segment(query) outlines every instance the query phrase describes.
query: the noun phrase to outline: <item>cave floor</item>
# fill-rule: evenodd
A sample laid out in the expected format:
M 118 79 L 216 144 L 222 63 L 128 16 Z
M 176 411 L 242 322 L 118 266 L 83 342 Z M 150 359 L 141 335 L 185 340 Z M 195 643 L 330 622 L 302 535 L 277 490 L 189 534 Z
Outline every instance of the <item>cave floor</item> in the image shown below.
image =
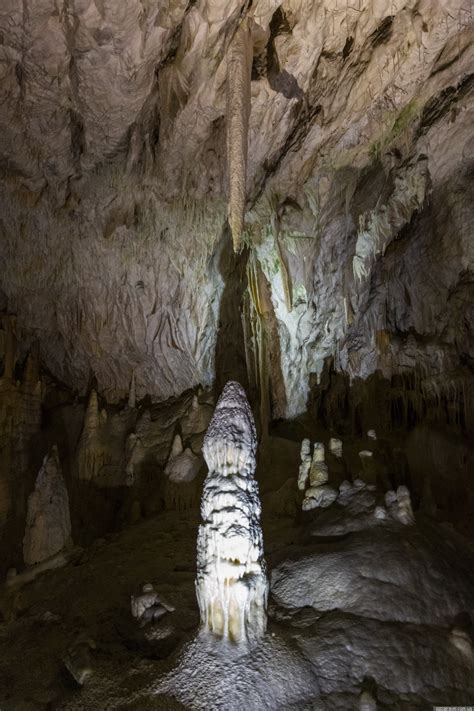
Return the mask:
M 169 654 L 177 646 L 195 633 L 199 619 L 194 587 L 196 564 L 196 541 L 199 516 L 197 509 L 183 512 L 170 511 L 142 521 L 121 532 L 97 541 L 66 566 L 45 573 L 20 589 L 4 588 L 1 594 L 2 613 L 6 622 L 0 626 L 0 708 L 4 711 L 29 711 L 33 709 L 61 709 L 66 703 L 79 704 L 82 691 L 64 668 L 62 661 L 68 648 L 79 640 L 90 640 L 92 644 L 90 655 L 94 672 L 88 684 L 100 683 L 101 668 L 121 680 L 121 669 L 135 669 L 135 674 L 127 680 L 127 694 L 134 683 L 148 685 L 151 672 L 154 678 L 169 668 Z M 157 628 L 168 630 L 172 624 L 172 634 L 165 640 L 150 641 L 139 629 L 130 614 L 130 594 L 138 592 L 143 582 L 151 582 L 164 599 L 177 609 L 164 617 Z M 266 521 L 267 556 L 271 557 L 272 551 L 281 555 L 287 545 L 292 546 L 298 531 L 290 518 Z M 180 703 L 163 699 L 152 708 L 181 708 Z
M 244 709 L 314 709 L 332 711 L 377 707 L 362 706 L 364 689 L 378 699 L 378 709 L 430 709 L 434 703 L 465 704 L 474 701 L 474 660 L 472 649 L 459 650 L 449 636 L 459 612 L 471 637 L 474 614 L 474 551 L 468 540 L 449 526 L 417 514 L 416 526 L 404 526 L 375 522 L 374 505 L 380 500 L 375 486 L 354 484 L 345 505 L 338 503 L 308 519 L 301 516 L 295 474 L 299 452 L 298 443 L 273 438 L 270 446 L 262 448 L 259 481 L 262 498 L 265 553 L 272 577 L 268 632 L 256 651 L 222 647 L 198 635 L 199 617 L 194 587 L 199 510 L 165 511 L 110 535 L 79 551 L 67 566 L 45 573 L 26 585 L 0 588 L 0 710 L 9 711 L 80 709 Z M 140 629 L 130 614 L 130 597 L 147 581 L 176 609 L 155 624 Z M 81 688 L 64 667 L 65 654 L 72 648 L 86 650 L 92 673 Z

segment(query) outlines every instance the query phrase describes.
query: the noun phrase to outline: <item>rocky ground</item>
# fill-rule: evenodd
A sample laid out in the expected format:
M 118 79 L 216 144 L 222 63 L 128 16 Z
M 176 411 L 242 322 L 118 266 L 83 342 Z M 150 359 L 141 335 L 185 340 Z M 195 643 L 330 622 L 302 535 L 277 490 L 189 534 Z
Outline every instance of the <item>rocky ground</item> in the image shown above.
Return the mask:
M 162 512 L 77 552 L 68 566 L 44 574 L 28 585 L 1 588 L 2 613 L 0 671 L 2 709 L 171 709 L 345 709 L 376 708 L 362 705 L 377 699 L 378 708 L 427 709 L 434 704 L 470 704 L 474 697 L 472 640 L 474 607 L 473 546 L 448 524 L 416 511 L 416 523 L 407 525 L 392 517 L 380 487 L 360 480 L 341 486 L 336 504 L 304 514 L 300 510 L 302 494 L 297 491 L 295 469 L 288 470 L 288 460 L 299 462 L 299 445 L 272 437 L 274 446 L 262 445 L 259 473 L 262 494 L 265 552 L 272 577 L 268 633 L 256 647 L 240 647 L 198 635 L 198 612 L 194 589 L 198 509 Z M 152 582 L 164 599 L 177 609 L 142 630 L 131 616 L 130 598 L 144 582 Z M 93 670 L 81 688 L 64 666 L 66 656 Z M 330 459 L 330 484 L 337 488 L 345 474 L 337 469 L 337 461 Z M 382 520 L 374 511 L 384 505 L 388 516 Z

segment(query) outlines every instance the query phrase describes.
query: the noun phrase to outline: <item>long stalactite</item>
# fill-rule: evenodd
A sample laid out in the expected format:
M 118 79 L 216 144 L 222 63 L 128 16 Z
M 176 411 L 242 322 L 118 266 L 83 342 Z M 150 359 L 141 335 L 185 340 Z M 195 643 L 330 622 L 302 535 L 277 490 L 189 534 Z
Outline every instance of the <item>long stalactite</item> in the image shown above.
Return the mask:
M 249 22 L 245 17 L 241 22 L 229 46 L 227 68 L 227 153 L 229 192 L 228 217 L 235 252 L 240 251 L 246 200 L 246 182 L 248 143 L 248 132 L 251 98 L 250 94 L 252 55 L 252 42 Z

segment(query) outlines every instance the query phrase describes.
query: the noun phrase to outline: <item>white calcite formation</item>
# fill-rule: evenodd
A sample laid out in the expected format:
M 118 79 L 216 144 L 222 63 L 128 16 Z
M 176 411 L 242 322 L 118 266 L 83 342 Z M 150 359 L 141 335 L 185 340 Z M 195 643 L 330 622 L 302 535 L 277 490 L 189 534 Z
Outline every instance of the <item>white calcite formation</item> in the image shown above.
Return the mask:
M 204 440 L 203 452 L 209 471 L 204 484 L 201 506 L 202 523 L 199 529 L 197 547 L 197 570 L 196 589 L 202 624 L 204 628 L 218 635 L 235 640 L 244 640 L 261 636 L 266 628 L 266 612 L 268 589 L 260 517 L 261 509 L 257 483 L 255 479 L 257 437 L 252 413 L 243 388 L 236 382 L 227 382 L 218 402 Z
M 314 446 L 313 458 L 310 470 L 310 486 L 315 487 L 326 484 L 328 480 L 328 468 L 325 462 L 325 452 L 324 443 L 316 442 Z
M 36 481 L 34 490 L 28 500 L 28 506 L 25 535 L 23 542 L 23 555 L 26 565 L 32 565 L 45 561 L 69 546 L 71 539 L 71 525 L 68 494 L 62 474 L 57 447 L 53 446 L 50 454 L 45 457 Z
M 315 442 L 313 456 L 309 472 L 309 479 L 310 485 L 305 492 L 305 497 L 302 504 L 302 510 L 307 511 L 317 508 L 325 508 L 331 505 L 337 499 L 338 493 L 335 489 L 328 485 L 328 467 L 325 461 L 325 449 L 323 443 Z
M 322 485 L 317 487 L 309 487 L 305 493 L 305 498 L 303 501 L 302 508 L 305 512 L 316 508 L 326 508 L 337 500 L 338 493 L 335 489 L 327 485 Z
M 301 447 L 301 463 L 299 468 L 298 481 L 298 489 L 304 491 L 306 486 L 311 466 L 311 447 L 309 439 L 303 439 Z

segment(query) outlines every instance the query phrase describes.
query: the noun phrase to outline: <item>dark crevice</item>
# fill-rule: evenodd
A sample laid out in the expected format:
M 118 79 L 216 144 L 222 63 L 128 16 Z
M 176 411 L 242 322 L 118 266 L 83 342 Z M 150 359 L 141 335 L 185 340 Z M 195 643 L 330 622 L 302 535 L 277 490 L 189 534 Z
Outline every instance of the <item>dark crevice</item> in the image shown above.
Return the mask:
M 85 143 L 84 126 L 81 115 L 72 109 L 69 109 L 69 116 L 71 140 L 71 152 L 73 157 L 73 161 L 78 172 L 80 172 L 80 159 L 85 150 Z
M 186 18 L 189 12 L 195 4 L 197 0 L 190 0 L 187 5 L 184 11 L 181 22 L 175 28 L 171 37 L 168 50 L 165 56 L 155 67 L 155 75 L 158 76 L 160 70 L 165 66 L 173 62 L 175 58 L 180 44 L 182 31 Z
M 456 106 L 457 102 L 465 96 L 474 87 L 474 73 L 466 75 L 456 87 L 452 85 L 445 88 L 440 93 L 433 97 L 425 104 L 421 118 L 417 134 L 417 138 L 425 134 L 432 126 L 449 112 L 453 112 L 451 117 L 455 118 Z
M 290 24 L 286 15 L 280 6 L 278 7 L 274 13 L 270 22 L 270 26 L 269 26 L 271 35 L 273 38 L 279 35 L 284 34 L 290 34 L 292 30 Z
M 392 33 L 393 22 L 394 16 L 388 16 L 382 20 L 382 21 L 373 33 L 370 35 L 369 40 L 374 48 L 378 46 L 387 42 L 390 38 Z
M 284 144 L 275 156 L 265 161 L 263 167 L 264 173 L 258 182 L 254 193 L 250 199 L 250 204 L 253 205 L 261 195 L 269 178 L 276 173 L 285 157 L 290 151 L 299 149 L 310 130 L 316 117 L 321 113 L 322 108 L 319 104 L 314 106 L 306 105 L 302 106 L 300 103 L 298 114 L 293 126 Z
M 270 38 L 264 50 L 254 57 L 252 67 L 252 80 L 258 80 L 266 76 L 271 88 L 275 91 L 282 94 L 288 99 L 303 99 L 304 94 L 294 76 L 285 70 L 281 68 L 275 44 L 275 39 L 278 35 L 291 33 L 291 29 L 287 19 L 280 7 L 275 12 L 270 23 Z
M 23 78 L 24 78 L 22 65 L 18 62 L 16 62 L 15 67 L 15 74 L 19 87 L 22 92 L 23 88 L 24 83 Z
M 342 53 L 343 60 L 345 61 L 351 52 L 353 47 L 354 42 L 354 38 L 352 36 L 348 36 L 346 40 Z
M 270 72 L 268 75 L 268 80 L 271 88 L 275 91 L 282 94 L 286 99 L 303 99 L 304 94 L 294 76 L 289 73 L 285 70 L 275 73 Z

